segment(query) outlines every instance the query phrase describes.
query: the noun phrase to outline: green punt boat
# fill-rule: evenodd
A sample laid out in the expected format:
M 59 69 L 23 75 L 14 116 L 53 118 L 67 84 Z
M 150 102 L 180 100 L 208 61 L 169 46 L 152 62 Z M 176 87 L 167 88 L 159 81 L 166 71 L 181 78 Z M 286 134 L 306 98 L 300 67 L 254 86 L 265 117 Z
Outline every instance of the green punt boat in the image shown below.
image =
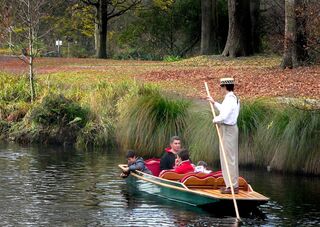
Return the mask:
M 138 171 L 134 172 L 131 172 L 129 176 L 125 178 L 128 184 L 136 188 L 140 191 L 169 200 L 199 207 L 211 207 L 216 206 L 221 209 L 221 205 L 227 207 L 232 206 L 232 195 L 226 194 L 221 194 L 219 189 L 225 185 L 222 177 L 215 178 L 211 177 L 203 179 L 199 179 L 198 177 L 194 176 L 187 177 L 183 182 L 177 180 L 169 180 L 173 178 L 164 176 L 160 177 L 155 176 Z M 254 191 L 251 187 L 243 178 L 239 178 L 239 194 L 235 195 L 239 208 L 251 209 L 267 202 L 270 199 L 265 196 Z M 120 169 L 122 169 L 128 165 L 119 165 Z

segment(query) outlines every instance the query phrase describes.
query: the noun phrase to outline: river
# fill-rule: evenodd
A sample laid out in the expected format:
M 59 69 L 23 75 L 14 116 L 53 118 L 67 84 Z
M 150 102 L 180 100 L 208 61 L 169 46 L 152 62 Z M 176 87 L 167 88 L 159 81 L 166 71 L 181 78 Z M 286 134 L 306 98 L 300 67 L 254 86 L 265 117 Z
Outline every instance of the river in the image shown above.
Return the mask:
M 134 191 L 119 176 L 120 172 L 117 165 L 126 161 L 117 151 L 77 151 L 71 148 L 35 146 L 22 146 L 15 144 L 0 144 L 0 226 L 222 226 L 236 225 L 233 217 L 222 215 L 218 215 L 202 209 L 180 204 Z M 252 225 L 269 226 L 315 226 L 320 225 L 320 178 L 278 174 L 264 171 L 240 170 L 240 174 L 247 179 L 255 190 L 271 198 L 267 204 L 260 206 L 258 210 L 241 218 L 244 226 Z

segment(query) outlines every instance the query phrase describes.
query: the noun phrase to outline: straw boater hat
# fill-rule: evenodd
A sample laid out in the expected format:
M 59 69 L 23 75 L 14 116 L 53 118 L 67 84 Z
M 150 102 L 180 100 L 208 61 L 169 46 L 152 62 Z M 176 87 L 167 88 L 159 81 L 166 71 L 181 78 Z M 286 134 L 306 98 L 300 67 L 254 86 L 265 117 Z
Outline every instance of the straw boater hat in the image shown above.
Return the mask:
M 221 78 L 220 81 L 220 86 L 229 85 L 227 84 L 234 85 L 234 79 L 232 78 Z

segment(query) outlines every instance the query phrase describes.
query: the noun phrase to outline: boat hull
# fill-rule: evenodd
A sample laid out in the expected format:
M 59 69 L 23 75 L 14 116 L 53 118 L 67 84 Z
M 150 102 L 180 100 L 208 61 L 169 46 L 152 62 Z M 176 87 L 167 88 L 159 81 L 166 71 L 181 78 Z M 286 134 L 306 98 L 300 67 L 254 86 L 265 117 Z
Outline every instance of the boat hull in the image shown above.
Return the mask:
M 168 180 L 153 176 L 148 174 L 144 174 L 140 172 L 135 172 L 137 173 L 132 173 L 126 178 L 127 184 L 130 184 L 131 188 L 134 188 L 139 191 L 163 198 L 169 200 L 190 205 L 204 208 L 209 209 L 217 210 L 222 209 L 231 210 L 228 208 L 233 206 L 233 203 L 231 199 L 227 199 L 215 198 L 210 195 L 205 195 L 205 194 L 196 192 L 185 187 L 182 183 Z M 267 202 L 268 200 L 237 200 L 238 206 L 243 208 L 241 210 L 250 210 L 255 207 L 262 204 Z
M 136 178 L 132 176 L 129 176 L 126 181 L 129 184 L 133 187 L 136 187 L 137 190 L 141 192 L 147 193 L 156 196 L 161 197 L 165 199 L 173 201 L 190 205 L 195 206 L 202 206 L 211 204 L 219 201 L 219 200 L 211 198 L 204 197 L 187 191 L 179 190 L 156 184 Z

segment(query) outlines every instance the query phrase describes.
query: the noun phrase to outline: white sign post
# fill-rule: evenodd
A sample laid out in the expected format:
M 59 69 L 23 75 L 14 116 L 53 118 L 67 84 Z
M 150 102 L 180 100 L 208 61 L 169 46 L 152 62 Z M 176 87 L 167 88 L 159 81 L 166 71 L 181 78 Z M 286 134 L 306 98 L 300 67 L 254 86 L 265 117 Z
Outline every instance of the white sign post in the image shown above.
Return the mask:
M 58 55 L 60 58 L 60 46 L 62 46 L 62 40 L 56 40 L 56 45 L 58 49 Z

